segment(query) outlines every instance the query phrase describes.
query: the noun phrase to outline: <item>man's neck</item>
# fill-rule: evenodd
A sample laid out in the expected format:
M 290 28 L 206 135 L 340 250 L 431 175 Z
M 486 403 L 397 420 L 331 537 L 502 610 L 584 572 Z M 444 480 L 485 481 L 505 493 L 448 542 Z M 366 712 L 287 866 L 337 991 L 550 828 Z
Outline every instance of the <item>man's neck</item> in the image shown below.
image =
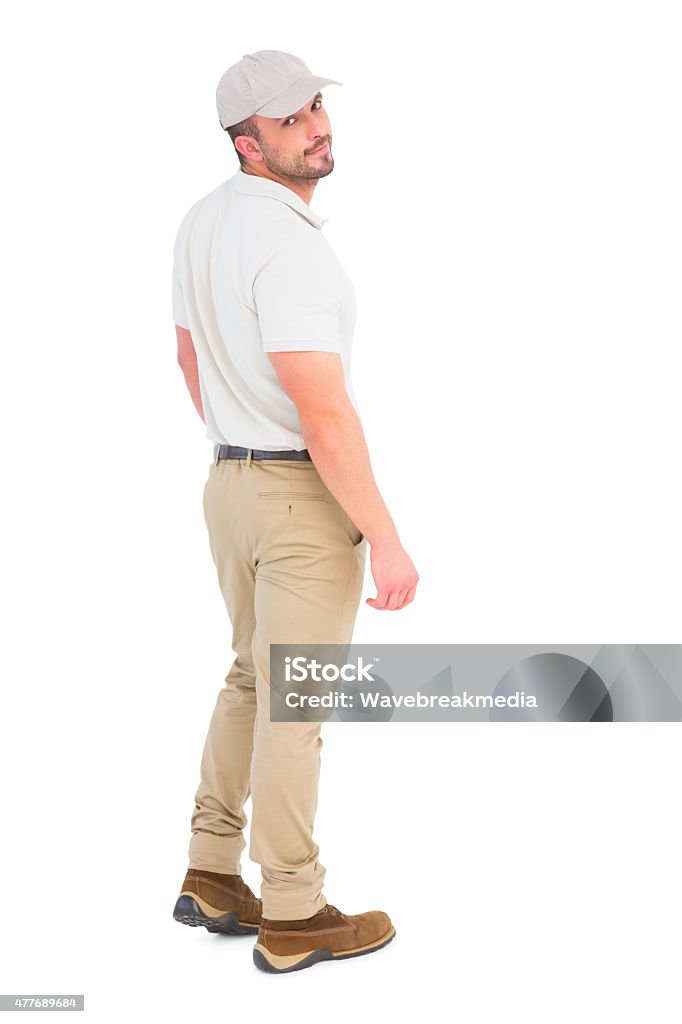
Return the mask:
M 268 180 L 274 181 L 288 188 L 296 194 L 308 205 L 310 204 L 318 179 L 284 179 L 270 173 L 265 173 L 255 172 L 242 167 L 242 172 L 251 176 L 264 178 Z

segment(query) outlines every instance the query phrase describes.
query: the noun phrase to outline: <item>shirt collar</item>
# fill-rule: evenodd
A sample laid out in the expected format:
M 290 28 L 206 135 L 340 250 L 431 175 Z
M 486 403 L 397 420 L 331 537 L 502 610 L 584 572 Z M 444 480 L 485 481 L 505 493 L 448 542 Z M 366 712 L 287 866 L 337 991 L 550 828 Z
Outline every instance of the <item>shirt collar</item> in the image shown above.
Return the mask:
M 314 226 L 320 230 L 329 218 L 323 217 L 311 209 L 309 205 L 292 190 L 279 182 L 263 177 L 246 173 L 240 168 L 235 174 L 232 180 L 234 188 L 238 191 L 246 194 L 270 197 L 279 200 L 301 214 Z

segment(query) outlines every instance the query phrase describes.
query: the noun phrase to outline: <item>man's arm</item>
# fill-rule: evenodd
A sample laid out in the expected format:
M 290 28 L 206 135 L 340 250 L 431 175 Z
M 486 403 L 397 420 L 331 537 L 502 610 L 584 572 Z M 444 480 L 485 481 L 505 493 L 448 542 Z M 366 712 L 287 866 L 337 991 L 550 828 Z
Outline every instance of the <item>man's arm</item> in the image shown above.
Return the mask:
M 183 372 L 187 386 L 194 404 L 201 418 L 205 422 L 200 390 L 197 359 L 190 331 L 176 324 L 176 331 L 178 346 L 177 360 Z
M 337 352 L 315 351 L 267 352 L 285 391 L 297 407 L 306 446 L 323 481 L 370 544 L 372 573 L 378 592 L 376 597 L 366 602 L 379 610 L 398 610 L 413 600 L 419 577 L 411 560 L 403 548 L 394 522 L 376 484 L 361 423 L 346 391 L 341 357 Z

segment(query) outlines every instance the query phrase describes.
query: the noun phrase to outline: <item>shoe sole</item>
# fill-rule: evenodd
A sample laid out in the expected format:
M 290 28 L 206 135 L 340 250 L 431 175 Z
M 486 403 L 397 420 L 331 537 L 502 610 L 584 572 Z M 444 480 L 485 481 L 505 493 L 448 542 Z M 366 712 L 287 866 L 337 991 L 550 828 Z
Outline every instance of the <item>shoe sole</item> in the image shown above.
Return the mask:
M 198 900 L 196 895 L 181 894 L 174 908 L 173 916 L 176 921 L 193 927 L 202 926 L 212 933 L 231 934 L 253 934 L 259 932 L 259 925 L 241 921 L 237 912 L 222 913 L 218 910 L 210 907 L 202 900 Z
M 392 940 L 396 933 L 395 927 L 391 927 L 390 931 L 374 942 L 352 950 L 334 953 L 329 947 L 321 947 L 311 951 L 292 955 L 278 955 L 273 953 L 260 943 L 256 943 L 253 952 L 254 965 L 266 973 L 287 973 L 307 968 L 324 961 L 345 959 L 368 954 L 382 948 Z

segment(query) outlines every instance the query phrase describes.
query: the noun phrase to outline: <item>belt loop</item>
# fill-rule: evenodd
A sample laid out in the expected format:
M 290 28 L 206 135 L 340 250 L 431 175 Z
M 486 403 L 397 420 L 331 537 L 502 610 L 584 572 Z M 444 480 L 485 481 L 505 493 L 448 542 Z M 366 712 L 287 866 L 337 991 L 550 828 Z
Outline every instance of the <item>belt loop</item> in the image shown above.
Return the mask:
M 247 449 L 246 466 L 247 467 L 249 467 L 251 463 L 253 449 L 249 448 Z
M 220 445 L 219 443 L 215 445 L 214 456 L 214 465 L 217 465 L 219 461 L 220 453 Z

